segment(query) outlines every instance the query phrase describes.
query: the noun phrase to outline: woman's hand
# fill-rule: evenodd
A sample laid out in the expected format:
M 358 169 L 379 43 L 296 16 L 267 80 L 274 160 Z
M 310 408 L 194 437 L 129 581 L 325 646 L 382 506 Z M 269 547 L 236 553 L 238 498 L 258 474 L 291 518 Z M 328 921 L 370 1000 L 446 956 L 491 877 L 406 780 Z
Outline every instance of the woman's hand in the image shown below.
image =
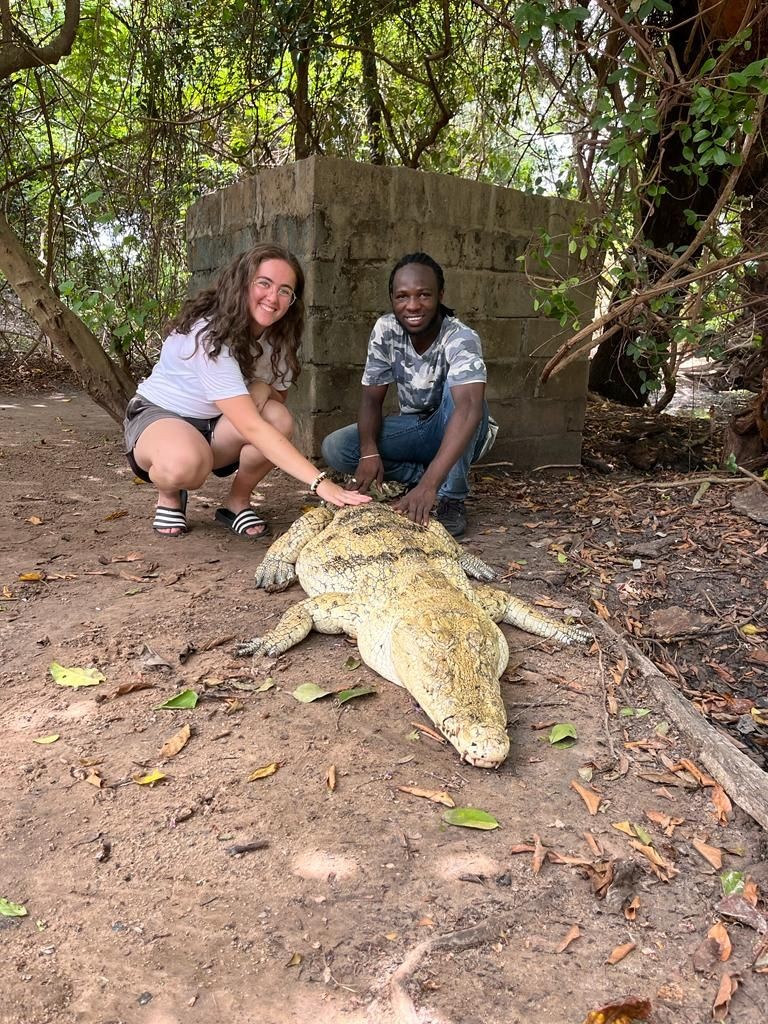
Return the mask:
M 357 505 L 367 503 L 371 501 L 370 496 L 362 494 L 357 491 L 346 490 L 340 486 L 327 479 L 323 479 L 316 489 L 316 494 L 323 500 L 335 506 L 340 507 L 347 505 Z

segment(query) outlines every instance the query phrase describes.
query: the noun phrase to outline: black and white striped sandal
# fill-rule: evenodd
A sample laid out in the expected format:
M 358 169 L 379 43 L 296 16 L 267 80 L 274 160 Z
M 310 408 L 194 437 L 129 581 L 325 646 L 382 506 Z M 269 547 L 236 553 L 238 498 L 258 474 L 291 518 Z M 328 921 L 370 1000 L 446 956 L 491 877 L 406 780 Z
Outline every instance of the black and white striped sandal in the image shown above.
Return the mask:
M 180 494 L 181 508 L 172 508 L 158 505 L 156 508 L 152 528 L 158 535 L 167 538 L 174 538 L 182 536 L 188 532 L 186 513 L 188 494 L 187 490 L 181 490 Z M 162 532 L 175 529 L 175 533 Z
M 236 535 L 251 540 L 257 540 L 267 535 L 269 530 L 268 525 L 265 520 L 258 516 L 254 509 L 249 507 L 236 514 L 225 507 L 217 509 L 214 517 L 215 521 L 225 526 Z M 248 530 L 260 526 L 264 527 L 258 534 L 248 534 Z

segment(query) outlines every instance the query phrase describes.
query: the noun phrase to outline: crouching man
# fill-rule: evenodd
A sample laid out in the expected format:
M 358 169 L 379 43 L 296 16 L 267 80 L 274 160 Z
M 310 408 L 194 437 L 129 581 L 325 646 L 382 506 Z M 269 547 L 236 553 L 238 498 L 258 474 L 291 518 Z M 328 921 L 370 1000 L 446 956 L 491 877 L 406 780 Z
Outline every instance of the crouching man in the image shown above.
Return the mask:
M 443 304 L 444 276 L 441 266 L 426 253 L 406 254 L 393 268 L 388 285 L 392 312 L 379 318 L 370 336 L 357 424 L 349 425 L 327 436 L 321 448 L 327 465 L 354 478 L 349 487 L 365 493 L 374 481 L 397 480 L 410 488 L 393 506 L 415 522 L 426 525 L 436 501 L 436 517 L 455 538 L 466 530 L 465 500 L 469 493 L 469 466 L 484 456 L 494 441 L 498 427 L 489 415 L 485 394 L 487 376 L 479 335 L 454 316 L 454 311 Z M 383 416 L 383 406 L 389 385 L 396 383 L 400 414 Z

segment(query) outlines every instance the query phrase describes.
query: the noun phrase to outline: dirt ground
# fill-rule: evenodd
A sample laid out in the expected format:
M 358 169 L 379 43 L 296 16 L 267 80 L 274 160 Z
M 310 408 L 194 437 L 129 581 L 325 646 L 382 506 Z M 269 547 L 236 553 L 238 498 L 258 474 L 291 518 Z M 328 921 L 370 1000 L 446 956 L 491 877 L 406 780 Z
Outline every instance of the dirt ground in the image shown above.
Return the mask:
M 764 940 L 766 872 L 764 832 L 697 770 L 695 756 L 642 687 L 602 646 L 566 651 L 504 626 L 513 657 L 501 685 L 511 721 L 512 753 L 500 771 L 474 769 L 429 735 L 429 723 L 408 695 L 359 664 L 349 640 L 315 634 L 276 662 L 232 658 L 233 643 L 265 632 L 301 592 L 266 595 L 253 587 L 253 573 L 268 545 L 234 537 L 212 521 L 226 484 L 214 480 L 190 498 L 191 533 L 182 539 L 162 539 L 149 530 L 154 492 L 132 481 L 115 424 L 82 395 L 43 392 L 0 396 L 1 634 L 0 897 L 27 908 L 25 917 L 0 916 L 0 1020 L 8 1024 L 442 1024 L 581 1023 L 593 1009 L 635 998 L 638 1017 L 662 1024 L 698 1024 L 713 1017 L 754 1024 L 768 1020 L 767 975 L 752 969 L 756 950 Z M 588 624 L 603 619 L 638 642 L 648 636 L 658 663 L 720 728 L 735 727 L 746 714 L 755 728 L 735 731 L 747 754 L 760 761 L 765 699 L 765 529 L 730 506 L 728 487 L 715 484 L 693 504 L 694 488 L 659 490 L 635 477 L 586 474 L 522 481 L 498 466 L 478 470 L 466 545 L 501 571 L 505 586 L 557 616 L 577 607 Z M 298 516 L 306 497 L 292 480 L 277 474 L 258 494 L 276 536 Z M 402 786 L 449 794 L 456 805 L 488 811 L 501 826 L 488 832 L 448 825 L 442 804 L 400 790 Z M 291 694 L 307 681 L 331 689 L 368 684 L 378 692 L 340 705 L 332 697 L 303 705 Z M 754 918 L 723 910 L 723 869 L 745 873 Z M 105 681 L 77 689 L 56 684 L 50 664 L 99 668 Z M 559 722 L 575 725 L 577 743 L 563 750 L 549 743 L 550 729 Z M 157 710 L 162 702 L 188 688 L 200 695 L 194 710 Z M 173 757 L 160 749 L 186 725 L 191 738 Z M 157 769 L 165 776 L 153 785 L 136 783 Z M 278 770 L 249 782 L 256 769 L 276 764 Z

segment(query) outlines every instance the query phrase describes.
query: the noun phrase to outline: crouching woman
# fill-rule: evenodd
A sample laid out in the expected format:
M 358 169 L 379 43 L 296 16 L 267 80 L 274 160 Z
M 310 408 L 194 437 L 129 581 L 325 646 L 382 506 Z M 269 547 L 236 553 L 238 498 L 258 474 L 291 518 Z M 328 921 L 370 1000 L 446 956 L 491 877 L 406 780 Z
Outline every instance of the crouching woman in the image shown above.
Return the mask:
M 155 485 L 159 494 L 152 528 L 162 536 L 177 537 L 187 532 L 187 491 L 201 487 L 211 473 L 222 478 L 234 474 L 226 505 L 215 512 L 215 519 L 239 536 L 256 539 L 267 532 L 267 524 L 251 505 L 252 491 L 275 466 L 287 472 L 332 506 L 353 505 L 370 499 L 332 483 L 291 444 L 293 418 L 284 403 L 288 389 L 301 372 L 297 355 L 304 324 L 304 274 L 295 256 L 277 245 L 258 245 L 235 257 L 210 286 L 185 302 L 163 343 L 160 358 L 127 407 L 124 425 L 127 458 L 136 476 Z

